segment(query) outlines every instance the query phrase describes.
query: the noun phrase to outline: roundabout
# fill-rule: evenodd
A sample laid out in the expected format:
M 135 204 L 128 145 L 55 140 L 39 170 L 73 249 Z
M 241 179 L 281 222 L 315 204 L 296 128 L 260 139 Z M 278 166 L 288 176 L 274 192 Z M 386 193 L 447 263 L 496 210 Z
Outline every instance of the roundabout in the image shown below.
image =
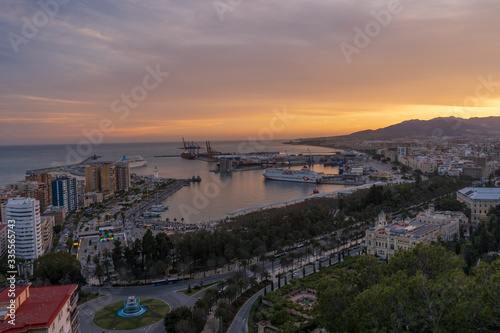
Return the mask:
M 163 319 L 169 310 L 168 304 L 160 300 L 151 298 L 141 298 L 140 303 L 139 310 L 134 312 L 133 315 L 128 315 L 126 310 L 124 316 L 124 301 L 116 302 L 106 306 L 95 313 L 93 320 L 94 324 L 102 328 L 112 330 L 131 330 L 136 329 L 150 325 Z M 125 305 L 131 300 L 130 298 L 125 301 Z

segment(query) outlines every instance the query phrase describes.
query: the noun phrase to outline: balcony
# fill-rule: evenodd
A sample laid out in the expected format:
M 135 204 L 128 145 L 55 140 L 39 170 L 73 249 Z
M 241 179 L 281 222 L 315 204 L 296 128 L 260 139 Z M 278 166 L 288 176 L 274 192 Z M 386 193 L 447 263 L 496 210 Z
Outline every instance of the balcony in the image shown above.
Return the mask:
M 75 293 L 74 292 L 74 296 L 72 300 L 71 301 L 70 309 L 72 309 L 69 311 L 73 311 L 77 305 L 78 300 L 79 298 L 79 294 Z
M 78 309 L 76 309 L 70 313 L 70 321 L 72 326 L 76 319 L 77 322 L 77 318 L 79 313 Z
M 80 326 L 80 324 L 79 320 L 77 320 L 71 324 L 71 332 L 76 333 L 78 333 L 78 330 Z

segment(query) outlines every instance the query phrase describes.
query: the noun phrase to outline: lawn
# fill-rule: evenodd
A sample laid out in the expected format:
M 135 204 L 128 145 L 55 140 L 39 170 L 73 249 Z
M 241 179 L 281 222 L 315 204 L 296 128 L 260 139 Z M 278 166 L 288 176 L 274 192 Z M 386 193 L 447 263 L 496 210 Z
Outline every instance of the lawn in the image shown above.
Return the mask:
M 189 297 L 190 297 L 202 291 L 203 290 L 208 288 L 218 283 L 216 282 L 215 282 L 205 285 L 199 289 L 191 288 L 191 292 L 188 292 L 188 289 L 180 290 L 176 291 L 183 294 Z
M 148 298 L 140 299 L 141 305 L 147 306 L 148 310 L 143 315 L 132 318 L 126 318 L 120 317 L 117 313 L 124 305 L 124 301 L 120 301 L 109 305 L 103 308 L 95 314 L 93 320 L 96 325 L 105 329 L 116 330 L 131 330 L 150 325 L 164 318 L 169 310 L 168 304 L 160 300 Z

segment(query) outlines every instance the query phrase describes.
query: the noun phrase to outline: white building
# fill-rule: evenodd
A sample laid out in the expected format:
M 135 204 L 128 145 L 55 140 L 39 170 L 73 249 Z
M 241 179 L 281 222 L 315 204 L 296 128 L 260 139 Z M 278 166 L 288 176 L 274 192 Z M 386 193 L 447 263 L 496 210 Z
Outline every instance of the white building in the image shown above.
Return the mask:
M 477 223 L 481 220 L 485 219 L 490 208 L 496 206 L 500 204 L 500 188 L 484 188 L 469 187 L 462 189 L 457 192 L 457 200 L 466 203 L 468 208 L 471 209 L 471 223 Z
M 6 205 L 6 210 L 7 220 L 14 220 L 15 243 L 16 257 L 33 260 L 43 254 L 42 243 L 41 221 L 40 214 L 40 205 L 38 200 L 31 198 L 18 197 L 18 198 L 9 199 Z

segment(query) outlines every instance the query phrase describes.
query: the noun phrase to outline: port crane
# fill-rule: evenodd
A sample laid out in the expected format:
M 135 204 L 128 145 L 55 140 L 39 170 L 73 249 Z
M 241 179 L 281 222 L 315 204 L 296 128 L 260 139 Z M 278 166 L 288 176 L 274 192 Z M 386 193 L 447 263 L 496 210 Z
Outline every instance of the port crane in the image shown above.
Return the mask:
M 201 147 L 193 141 L 185 141 L 184 137 L 182 138 L 183 142 L 183 147 L 177 148 L 179 149 L 183 149 L 184 151 L 181 155 L 181 157 L 188 159 L 194 159 L 198 157 L 199 157 L 200 153 L 199 154 L 200 149 L 204 149 Z
M 208 159 L 212 159 L 214 155 L 221 155 L 222 153 L 213 149 L 211 146 L 211 145 L 210 141 L 206 141 L 206 145 L 207 157 Z

